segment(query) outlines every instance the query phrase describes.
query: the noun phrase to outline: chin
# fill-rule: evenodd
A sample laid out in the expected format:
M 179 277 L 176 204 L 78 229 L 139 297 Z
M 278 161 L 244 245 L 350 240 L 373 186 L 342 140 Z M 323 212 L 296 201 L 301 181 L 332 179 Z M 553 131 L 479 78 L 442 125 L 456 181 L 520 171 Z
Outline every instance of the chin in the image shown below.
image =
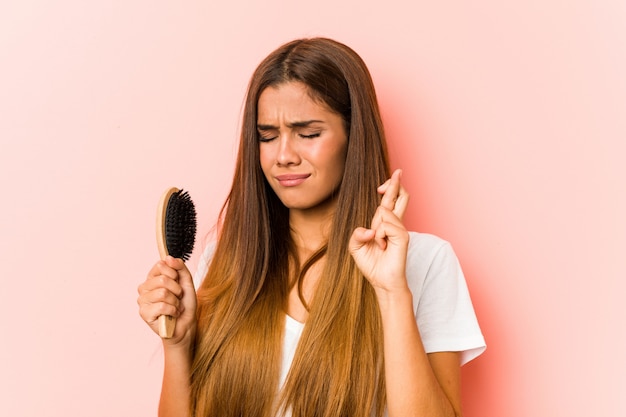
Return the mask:
M 299 202 L 287 201 L 281 200 L 281 201 L 285 207 L 291 210 L 308 210 L 313 208 L 317 206 L 318 204 L 311 203 Z
M 286 207 L 290 210 L 307 211 L 328 210 L 333 208 L 336 202 L 336 198 L 325 198 L 327 199 L 315 200 L 310 200 L 306 201 L 298 200 L 281 199 L 281 201 L 285 207 Z

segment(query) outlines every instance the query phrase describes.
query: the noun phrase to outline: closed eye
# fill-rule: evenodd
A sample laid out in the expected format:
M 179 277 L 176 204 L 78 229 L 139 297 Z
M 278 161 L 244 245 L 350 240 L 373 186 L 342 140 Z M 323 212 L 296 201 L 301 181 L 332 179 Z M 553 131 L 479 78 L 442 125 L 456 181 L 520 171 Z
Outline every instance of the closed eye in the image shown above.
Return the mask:
M 320 136 L 320 135 L 319 131 L 318 133 L 314 133 L 309 135 L 299 134 L 300 137 L 304 139 L 311 139 L 316 138 Z
M 266 142 L 271 142 L 273 140 L 277 138 L 275 137 L 266 137 L 259 135 L 259 139 L 258 137 L 259 142 L 268 143 Z

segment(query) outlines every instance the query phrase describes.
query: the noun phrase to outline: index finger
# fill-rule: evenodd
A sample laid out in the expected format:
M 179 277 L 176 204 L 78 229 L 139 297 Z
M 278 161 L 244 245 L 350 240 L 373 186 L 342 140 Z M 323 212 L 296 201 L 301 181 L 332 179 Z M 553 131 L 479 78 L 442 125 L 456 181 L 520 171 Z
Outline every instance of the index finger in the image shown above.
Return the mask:
M 400 169 L 396 169 L 389 180 L 379 187 L 379 192 L 383 192 L 383 194 L 380 205 L 385 208 L 389 210 L 394 210 L 395 205 L 400 192 L 400 180 L 402 172 Z
M 409 200 L 409 195 L 404 188 L 405 187 L 400 186 L 400 187 L 395 203 L 394 207 L 392 211 L 400 220 L 402 220 L 407 208 Z
M 399 169 L 393 172 L 393 176 L 378 188 L 379 193 L 383 194 L 380 205 L 391 211 L 401 220 L 402 220 L 408 205 L 409 195 L 400 182 L 402 173 L 403 172 Z

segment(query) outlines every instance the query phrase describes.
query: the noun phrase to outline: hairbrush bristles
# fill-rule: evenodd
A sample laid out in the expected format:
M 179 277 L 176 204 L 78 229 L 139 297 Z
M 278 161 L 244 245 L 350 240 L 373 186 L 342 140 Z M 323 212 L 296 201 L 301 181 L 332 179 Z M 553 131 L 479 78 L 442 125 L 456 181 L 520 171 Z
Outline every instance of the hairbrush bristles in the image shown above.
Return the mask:
M 180 258 L 186 261 L 189 259 L 194 247 L 196 230 L 196 212 L 194 204 L 189 195 L 186 191 L 180 190 L 171 194 L 167 203 L 164 232 L 165 236 L 165 242 L 169 255 L 175 258 Z

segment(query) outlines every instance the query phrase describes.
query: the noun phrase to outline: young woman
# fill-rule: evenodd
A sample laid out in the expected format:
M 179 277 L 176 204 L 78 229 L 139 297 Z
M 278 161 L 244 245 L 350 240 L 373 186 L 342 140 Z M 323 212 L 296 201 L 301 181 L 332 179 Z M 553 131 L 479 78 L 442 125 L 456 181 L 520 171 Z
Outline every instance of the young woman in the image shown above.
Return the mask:
M 383 129 L 372 81 L 365 64 L 353 50 L 331 39 L 317 38 L 289 42 L 270 54 L 255 70 L 246 97 L 239 153 L 231 191 L 222 211 L 217 243 L 206 251 L 198 273 L 202 282 L 196 293 L 190 273 L 180 259 L 169 258 L 154 265 L 139 290 L 140 314 L 155 332 L 160 314 L 178 317 L 174 338 L 163 340 L 165 366 L 159 411 L 161 416 L 227 417 L 232 416 L 354 417 L 461 416 L 460 365 L 479 355 L 485 347 L 458 262 L 448 243 L 431 235 L 407 232 L 402 222 L 409 198 L 401 183 L 401 171 L 390 172 Z

